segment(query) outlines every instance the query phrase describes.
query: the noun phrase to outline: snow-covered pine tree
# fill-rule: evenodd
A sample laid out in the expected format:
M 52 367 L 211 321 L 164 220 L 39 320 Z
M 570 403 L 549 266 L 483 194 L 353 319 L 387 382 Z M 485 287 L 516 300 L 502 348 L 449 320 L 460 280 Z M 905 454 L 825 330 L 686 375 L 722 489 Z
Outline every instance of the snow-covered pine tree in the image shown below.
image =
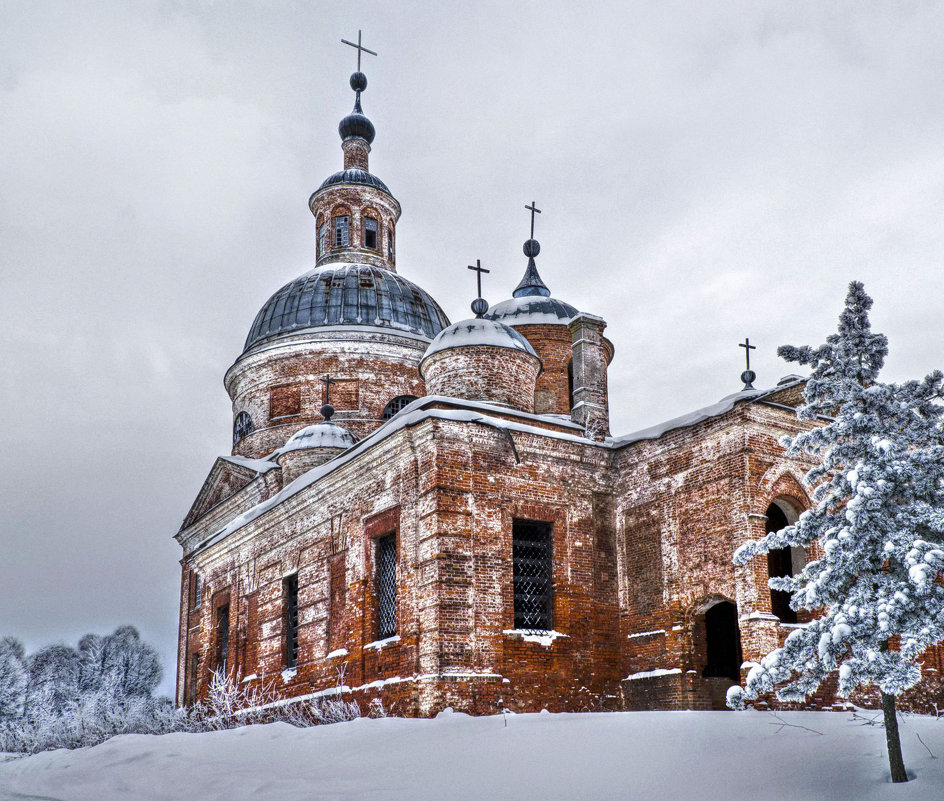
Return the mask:
M 799 417 L 825 423 L 783 442 L 789 454 L 811 453 L 820 463 L 806 477 L 814 489 L 815 507 L 801 515 L 795 524 L 739 547 L 733 558 L 739 565 L 773 549 L 819 543 L 823 553 L 797 576 L 770 579 L 770 588 L 791 592 L 791 607 L 810 610 L 814 618 L 808 626 L 793 630 L 784 643 L 749 671 L 745 688 L 730 688 L 728 705 L 741 708 L 745 701 L 775 690 L 780 700 L 803 701 L 832 671 L 838 671 L 838 694 L 847 698 L 857 687 L 877 686 L 881 694 L 892 781 L 906 781 L 895 712 L 896 697 L 921 679 L 920 660 L 926 648 L 944 639 L 944 435 L 942 428 L 942 373 L 937 371 L 920 380 L 897 384 L 879 382 L 878 375 L 887 353 L 887 338 L 871 331 L 867 312 L 873 303 L 860 282 L 852 282 L 837 329 L 820 348 L 783 346 L 777 351 L 785 360 L 812 367 Z

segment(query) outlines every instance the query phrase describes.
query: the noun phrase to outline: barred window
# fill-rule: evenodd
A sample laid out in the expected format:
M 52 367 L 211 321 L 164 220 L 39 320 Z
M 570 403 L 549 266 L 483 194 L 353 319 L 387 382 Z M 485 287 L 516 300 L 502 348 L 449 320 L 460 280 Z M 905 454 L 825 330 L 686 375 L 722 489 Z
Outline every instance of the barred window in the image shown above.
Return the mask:
M 323 256 L 327 250 L 327 224 L 323 222 L 319 229 L 318 240 L 318 256 Z
M 543 631 L 552 630 L 552 523 L 524 520 L 513 520 L 513 551 L 514 627 L 518 629 Z
M 382 420 L 388 420 L 404 408 L 410 403 L 418 399 L 412 395 L 402 395 L 394 398 L 386 405 L 382 413 Z
M 377 608 L 378 616 L 378 638 L 382 639 L 396 635 L 397 626 L 396 613 L 397 582 L 396 573 L 397 562 L 396 545 L 396 533 L 391 533 L 375 539 Z
M 364 224 L 364 247 L 377 250 L 378 246 L 378 223 L 376 219 L 366 216 Z
M 350 241 L 350 236 L 349 227 L 350 219 L 348 215 L 339 215 L 334 217 L 335 235 L 335 247 L 349 246 Z
M 250 415 L 246 411 L 241 411 L 236 416 L 234 420 L 233 433 L 233 444 L 235 444 L 245 437 L 254 432 L 254 426 Z
M 292 668 L 298 665 L 298 578 L 297 574 L 284 580 L 283 587 L 285 626 L 285 664 L 287 668 Z
M 229 604 L 221 605 L 217 610 L 216 630 L 217 638 L 216 661 L 216 670 L 225 676 L 227 672 L 228 664 L 229 646 Z

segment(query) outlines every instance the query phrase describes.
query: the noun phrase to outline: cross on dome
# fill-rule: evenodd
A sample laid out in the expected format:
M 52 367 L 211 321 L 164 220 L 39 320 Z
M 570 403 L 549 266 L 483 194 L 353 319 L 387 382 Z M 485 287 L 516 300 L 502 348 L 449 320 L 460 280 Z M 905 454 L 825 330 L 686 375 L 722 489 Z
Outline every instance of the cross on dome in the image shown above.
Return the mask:
M 352 42 L 342 39 L 341 42 L 349 46 L 354 47 L 357 51 L 357 72 L 361 72 L 361 57 L 362 51 L 375 56 L 379 55 L 375 52 L 361 45 L 361 41 L 362 33 L 360 29 L 358 31 L 358 39 L 356 44 Z
M 745 371 L 741 373 L 741 379 L 744 384 L 743 390 L 750 390 L 754 389 L 752 382 L 756 379 L 756 374 L 750 367 L 750 350 L 758 349 L 755 346 L 751 345 L 749 340 L 746 336 L 744 343 L 739 343 L 739 347 L 745 348 L 746 367 Z
M 535 201 L 532 201 L 531 205 L 529 206 L 526 205 L 525 208 L 531 212 L 531 218 L 530 239 L 534 240 L 534 233 L 535 213 L 541 213 L 541 210 L 536 207 Z
M 482 267 L 478 258 L 475 266 L 468 266 L 468 269 L 477 272 L 477 296 L 472 305 L 472 310 L 477 317 L 481 317 L 488 308 L 488 304 L 482 296 L 481 282 L 483 273 L 490 273 L 490 270 Z

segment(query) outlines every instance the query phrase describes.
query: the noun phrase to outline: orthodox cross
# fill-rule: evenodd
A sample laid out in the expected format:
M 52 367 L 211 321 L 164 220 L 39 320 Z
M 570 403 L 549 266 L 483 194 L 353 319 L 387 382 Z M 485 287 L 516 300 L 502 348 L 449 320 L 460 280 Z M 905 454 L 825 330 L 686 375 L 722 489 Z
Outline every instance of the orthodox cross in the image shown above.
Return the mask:
M 481 267 L 480 261 L 478 258 L 475 266 L 468 266 L 469 269 L 477 272 L 477 296 L 482 297 L 481 281 L 482 277 L 482 273 L 489 273 L 490 270 Z
M 745 348 L 746 364 L 746 370 L 750 371 L 750 350 L 757 349 L 756 346 L 750 345 L 749 338 L 745 338 L 745 343 L 739 343 L 739 347 Z
M 330 374 L 326 374 L 324 378 L 318 380 L 325 384 L 325 403 L 330 405 L 330 385 L 337 385 L 338 382 L 330 378 Z
M 352 42 L 342 39 L 341 42 L 345 44 L 353 47 L 358 51 L 357 56 L 357 71 L 361 72 L 361 56 L 363 52 L 377 56 L 378 54 L 374 51 L 362 46 L 361 41 L 361 31 L 359 28 L 358 35 L 358 39 L 356 44 Z
M 536 208 L 536 204 L 533 200 L 531 206 L 525 206 L 525 208 L 531 211 L 531 231 L 530 238 L 533 239 L 534 237 L 534 231 L 535 213 L 541 213 L 540 209 Z

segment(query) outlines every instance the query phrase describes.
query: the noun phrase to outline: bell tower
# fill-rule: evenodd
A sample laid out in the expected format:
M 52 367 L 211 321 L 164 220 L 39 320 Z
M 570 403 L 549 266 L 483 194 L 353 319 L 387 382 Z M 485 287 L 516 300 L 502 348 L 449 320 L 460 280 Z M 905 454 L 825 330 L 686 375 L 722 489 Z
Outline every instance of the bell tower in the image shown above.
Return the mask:
M 383 181 L 369 172 L 369 155 L 376 132 L 373 124 L 363 112 L 360 96 L 367 88 L 367 77 L 360 69 L 361 53 L 377 54 L 362 45 L 360 30 L 357 43 L 340 40 L 355 48 L 358 54 L 357 70 L 351 75 L 350 85 L 356 96 L 353 111 L 342 119 L 338 127 L 343 155 L 343 169 L 327 178 L 309 200 L 309 207 L 315 219 L 316 235 L 316 267 L 339 262 L 365 264 L 396 272 L 396 225 L 401 212 L 400 206 Z

